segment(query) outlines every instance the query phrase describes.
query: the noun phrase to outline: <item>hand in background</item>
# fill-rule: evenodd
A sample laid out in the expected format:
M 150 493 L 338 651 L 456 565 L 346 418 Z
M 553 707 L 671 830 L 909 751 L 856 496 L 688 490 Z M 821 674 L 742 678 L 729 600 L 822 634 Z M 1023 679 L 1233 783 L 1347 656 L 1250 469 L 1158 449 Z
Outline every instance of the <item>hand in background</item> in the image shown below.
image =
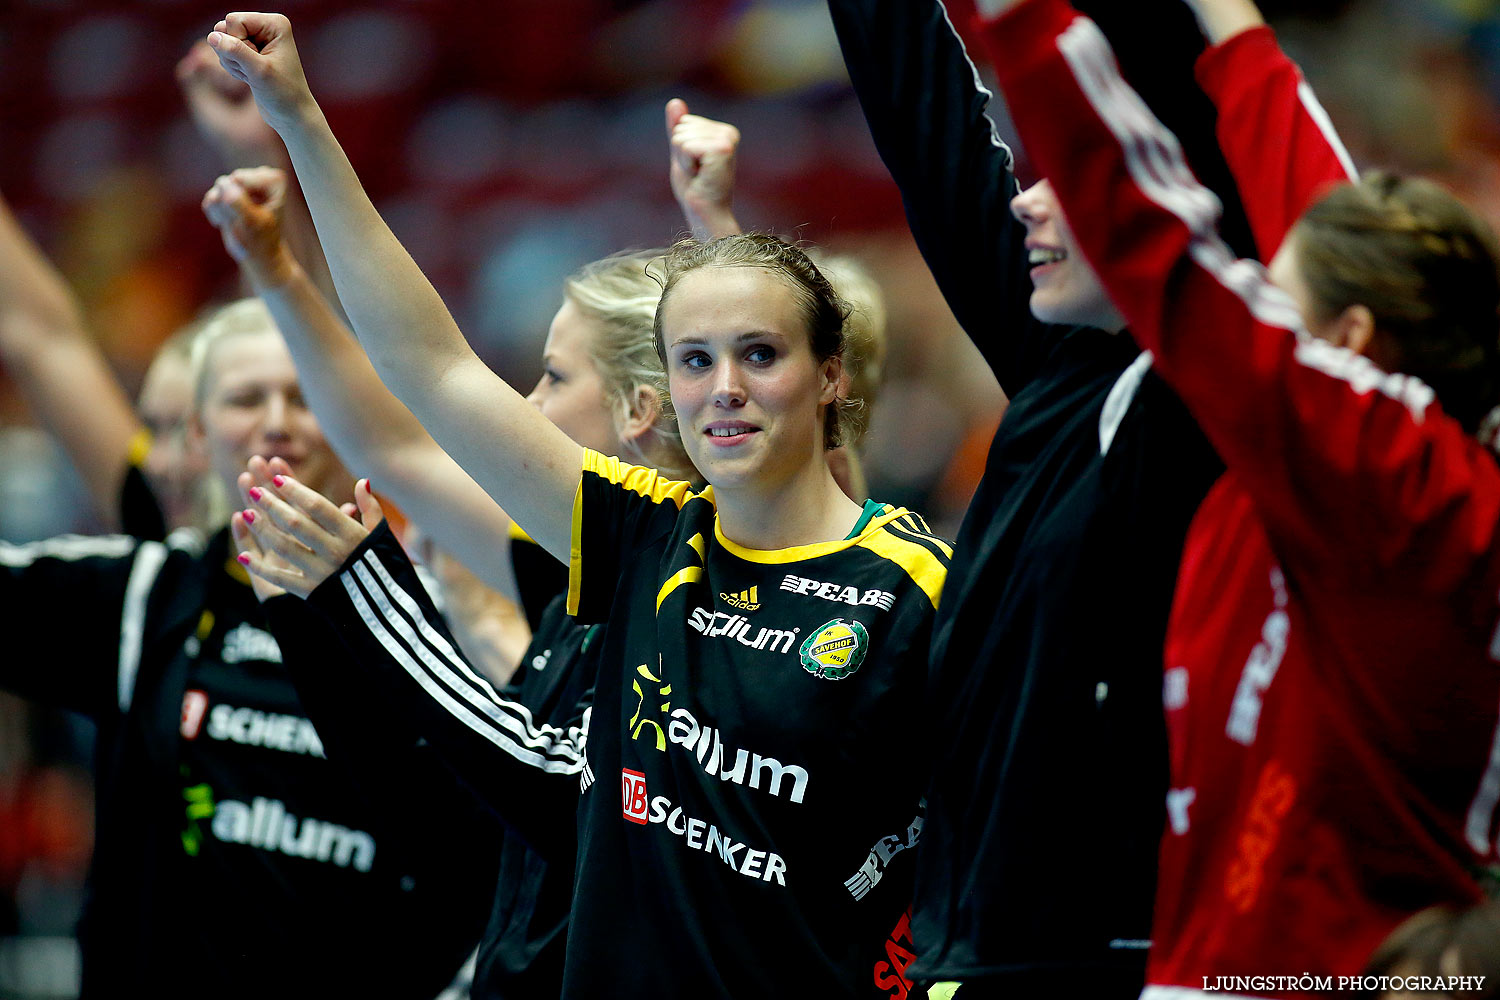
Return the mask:
M 703 242 L 742 231 L 732 209 L 736 153 L 740 138 L 739 130 L 733 125 L 689 113 L 685 100 L 674 98 L 666 105 L 666 122 L 670 148 L 670 182 L 672 190 L 696 238 Z
M 277 458 L 268 463 L 257 455 L 238 480 L 250 507 L 233 515 L 230 527 L 240 550 L 239 560 L 250 572 L 261 601 L 284 591 L 305 598 L 336 571 L 384 516 L 365 478 L 355 485 L 355 510 L 338 506 L 288 475 L 291 468 Z

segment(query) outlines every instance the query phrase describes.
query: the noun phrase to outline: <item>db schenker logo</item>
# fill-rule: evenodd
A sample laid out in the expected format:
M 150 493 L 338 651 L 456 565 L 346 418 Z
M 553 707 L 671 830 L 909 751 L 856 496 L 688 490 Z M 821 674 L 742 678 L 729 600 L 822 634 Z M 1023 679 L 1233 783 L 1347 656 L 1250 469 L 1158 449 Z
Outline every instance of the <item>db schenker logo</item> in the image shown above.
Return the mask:
M 622 772 L 623 817 L 630 822 L 645 825 L 648 821 L 648 800 L 645 774 L 626 768 Z
M 868 650 L 869 634 L 859 621 L 837 618 L 816 629 L 800 647 L 801 664 L 808 672 L 820 678 L 838 680 L 850 676 L 860 668 Z

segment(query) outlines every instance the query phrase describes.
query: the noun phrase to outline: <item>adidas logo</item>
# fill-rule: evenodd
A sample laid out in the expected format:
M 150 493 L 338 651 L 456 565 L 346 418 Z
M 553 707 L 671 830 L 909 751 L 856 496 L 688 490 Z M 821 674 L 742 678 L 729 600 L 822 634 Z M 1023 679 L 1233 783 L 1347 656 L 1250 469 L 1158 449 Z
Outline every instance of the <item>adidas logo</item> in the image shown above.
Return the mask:
M 734 593 L 723 593 L 719 595 L 720 599 L 728 605 L 737 609 L 749 611 L 754 611 L 760 608 L 758 596 L 758 586 L 753 586 L 746 590 Z

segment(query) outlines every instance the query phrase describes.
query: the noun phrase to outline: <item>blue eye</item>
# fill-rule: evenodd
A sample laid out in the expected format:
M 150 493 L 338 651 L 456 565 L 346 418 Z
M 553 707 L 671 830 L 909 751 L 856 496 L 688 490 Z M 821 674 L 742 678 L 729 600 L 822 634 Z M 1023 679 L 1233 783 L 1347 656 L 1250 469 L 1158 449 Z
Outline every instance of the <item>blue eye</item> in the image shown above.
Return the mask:
M 695 351 L 682 356 L 681 363 L 685 366 L 691 368 L 705 368 L 710 365 L 711 359 L 704 353 Z
M 767 364 L 774 360 L 776 356 L 775 350 L 768 346 L 760 345 L 751 349 L 746 355 L 746 359 L 752 363 L 763 364 Z

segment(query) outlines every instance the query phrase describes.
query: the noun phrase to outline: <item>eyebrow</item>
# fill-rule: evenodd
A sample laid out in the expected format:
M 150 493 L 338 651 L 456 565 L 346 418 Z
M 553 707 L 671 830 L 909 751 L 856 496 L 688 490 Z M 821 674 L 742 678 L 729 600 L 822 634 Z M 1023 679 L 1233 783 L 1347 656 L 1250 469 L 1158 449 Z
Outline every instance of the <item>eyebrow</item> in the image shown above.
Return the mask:
M 738 343 L 759 339 L 772 337 L 785 339 L 785 335 L 777 332 L 765 330 L 751 330 L 736 335 L 733 342 Z M 709 342 L 703 337 L 685 337 L 671 341 L 670 348 L 682 345 L 705 345 Z

